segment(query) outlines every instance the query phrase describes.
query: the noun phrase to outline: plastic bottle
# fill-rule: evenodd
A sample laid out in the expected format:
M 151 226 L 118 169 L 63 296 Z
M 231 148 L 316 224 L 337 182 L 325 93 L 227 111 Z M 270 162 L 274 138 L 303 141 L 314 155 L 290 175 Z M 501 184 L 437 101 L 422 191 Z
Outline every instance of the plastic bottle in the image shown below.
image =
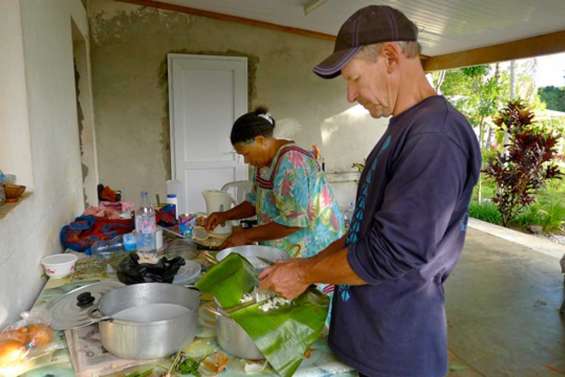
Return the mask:
M 149 254 L 156 253 L 156 236 L 155 234 L 157 229 L 155 212 L 149 201 L 149 197 L 147 192 L 142 192 L 141 194 L 142 204 L 135 214 L 135 219 L 137 238 L 136 243 L 138 252 Z
M 166 180 L 166 191 L 167 197 L 170 195 L 175 195 L 176 199 L 176 213 L 177 217 L 182 213 L 186 212 L 186 208 L 184 208 L 184 203 L 185 203 L 183 191 L 183 185 L 181 181 L 177 180 Z
M 102 240 L 94 242 L 90 249 L 90 254 L 95 257 L 102 259 L 109 259 L 113 253 L 119 251 L 123 251 L 123 237 L 120 235 L 108 240 Z
M 355 203 L 354 202 L 350 202 L 348 206 L 344 209 L 343 213 L 344 215 L 344 220 L 346 228 L 349 228 L 352 218 L 354 214 L 355 207 Z
M 177 210 L 178 206 L 178 202 L 176 194 L 172 193 L 171 194 L 167 194 L 166 201 L 167 204 L 174 205 L 175 207 L 175 218 L 178 218 L 178 212 Z

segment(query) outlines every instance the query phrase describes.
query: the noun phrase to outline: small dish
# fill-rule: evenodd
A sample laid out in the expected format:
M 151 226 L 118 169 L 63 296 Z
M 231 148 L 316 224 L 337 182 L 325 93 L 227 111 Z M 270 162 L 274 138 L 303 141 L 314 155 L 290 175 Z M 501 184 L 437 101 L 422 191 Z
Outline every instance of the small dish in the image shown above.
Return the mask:
M 75 270 L 75 264 L 78 259 L 78 257 L 72 254 L 65 253 L 63 254 L 55 254 L 47 256 L 41 259 L 41 263 L 47 276 L 52 278 L 57 279 L 63 278 L 72 274 Z
M 181 285 L 194 283 L 201 274 L 201 265 L 197 262 L 189 260 L 185 260 L 185 265 L 181 266 L 178 271 L 173 280 L 173 284 L 177 284 Z

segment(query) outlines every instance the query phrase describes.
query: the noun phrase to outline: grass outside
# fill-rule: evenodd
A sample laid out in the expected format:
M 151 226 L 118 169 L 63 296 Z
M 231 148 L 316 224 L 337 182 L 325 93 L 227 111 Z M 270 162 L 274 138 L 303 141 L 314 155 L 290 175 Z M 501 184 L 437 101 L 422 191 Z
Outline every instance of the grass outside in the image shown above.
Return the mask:
M 548 183 L 536 196 L 536 201 L 532 204 L 521 211 L 512 221 L 511 226 L 528 232 L 529 225 L 540 225 L 545 233 L 557 234 L 561 234 L 565 233 L 565 179 L 559 180 L 555 179 Z M 473 195 L 469 210 L 469 216 L 491 223 L 501 225 L 502 221 L 502 217 L 496 206 L 491 200 L 495 193 L 495 186 L 493 182 L 483 178 L 481 191 L 482 193 L 482 201 L 478 203 L 478 184 L 474 190 Z

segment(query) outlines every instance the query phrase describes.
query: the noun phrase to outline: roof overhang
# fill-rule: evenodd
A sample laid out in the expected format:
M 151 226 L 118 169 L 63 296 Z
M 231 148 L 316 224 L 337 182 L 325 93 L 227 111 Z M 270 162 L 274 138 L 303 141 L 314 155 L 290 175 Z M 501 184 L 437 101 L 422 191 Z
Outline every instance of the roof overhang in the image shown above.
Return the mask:
M 451 12 L 459 16 L 453 18 L 456 25 L 465 20 L 467 11 L 472 22 L 489 15 L 490 22 L 483 27 L 489 28 L 489 36 L 495 25 L 497 15 L 492 15 L 485 10 L 477 9 L 475 13 L 468 10 L 474 1 L 458 2 L 437 9 L 437 17 L 429 8 L 428 2 L 414 1 L 409 5 L 399 2 L 398 7 L 414 13 L 414 17 L 421 20 L 423 39 L 422 43 L 433 45 L 432 51 L 442 51 L 448 49 L 447 53 L 431 54 L 421 57 L 425 71 L 431 71 L 533 57 L 565 51 L 565 17 L 559 15 L 557 20 L 562 20 L 563 26 L 560 31 L 539 34 L 539 30 L 545 30 L 544 19 L 553 11 L 559 12 L 564 4 L 550 0 L 544 7 L 543 1 L 535 10 L 543 9 L 543 13 L 528 17 L 529 23 L 525 24 L 522 20 L 510 20 L 508 24 L 511 30 L 505 30 L 505 39 L 518 35 L 523 37 L 500 43 L 495 43 L 473 48 L 464 48 L 478 43 L 476 39 L 483 40 L 484 32 L 479 39 L 476 34 L 477 29 L 467 26 L 454 33 L 457 37 L 450 38 L 440 31 L 447 28 L 450 19 L 447 15 Z M 285 25 L 274 22 L 244 17 L 236 13 L 245 14 L 244 9 L 232 9 L 231 14 L 218 12 L 211 9 L 224 9 L 226 3 L 218 0 L 209 0 L 203 3 L 196 0 L 117 0 L 117 1 L 210 18 L 224 21 L 241 23 L 263 28 L 331 41 L 335 40 L 335 35 L 320 31 L 320 24 L 312 21 L 318 30 Z M 296 13 L 296 1 L 277 1 L 275 10 L 271 9 L 271 13 L 289 9 L 285 19 L 287 23 L 302 24 L 306 22 L 303 16 Z M 333 2 L 323 7 L 352 7 L 350 2 Z M 247 0 L 237 4 L 257 6 L 261 4 L 269 5 L 269 1 L 260 3 Z M 330 8 L 324 10 L 326 15 L 336 13 Z M 202 5 L 201 8 L 186 6 L 193 3 Z M 453 51 L 455 46 L 462 47 L 460 51 Z M 304 12 L 310 3 L 308 1 L 304 6 Z M 518 30 L 520 26 L 528 26 L 523 30 Z M 555 29 L 555 17 L 551 27 Z M 497 40 L 496 36 L 486 40 Z M 202 9 L 205 5 L 210 9 Z M 276 18 L 272 13 L 271 18 L 280 19 Z M 479 2 L 485 0 L 473 0 Z M 558 27 L 562 21 L 558 21 Z

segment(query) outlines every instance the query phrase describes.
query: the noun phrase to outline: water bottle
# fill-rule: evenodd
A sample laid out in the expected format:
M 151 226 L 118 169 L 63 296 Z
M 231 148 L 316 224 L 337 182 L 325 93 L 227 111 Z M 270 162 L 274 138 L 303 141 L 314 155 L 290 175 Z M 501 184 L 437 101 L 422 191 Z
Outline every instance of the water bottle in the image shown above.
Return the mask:
M 344 209 L 343 213 L 344 215 L 344 221 L 346 228 L 347 229 L 348 229 L 350 225 L 354 214 L 355 208 L 355 204 L 354 202 L 350 202 L 348 206 Z
M 157 229 L 156 224 L 156 217 L 155 212 L 149 201 L 149 197 L 147 192 L 142 192 L 141 195 L 142 202 L 141 206 L 137 211 L 135 215 L 135 221 L 137 238 L 136 243 L 138 252 L 144 254 L 152 254 L 156 253 L 156 233 Z
M 113 253 L 123 250 L 123 239 L 121 235 L 120 235 L 108 240 L 101 240 L 94 242 L 90 249 L 91 255 L 97 258 L 102 259 L 109 259 Z

